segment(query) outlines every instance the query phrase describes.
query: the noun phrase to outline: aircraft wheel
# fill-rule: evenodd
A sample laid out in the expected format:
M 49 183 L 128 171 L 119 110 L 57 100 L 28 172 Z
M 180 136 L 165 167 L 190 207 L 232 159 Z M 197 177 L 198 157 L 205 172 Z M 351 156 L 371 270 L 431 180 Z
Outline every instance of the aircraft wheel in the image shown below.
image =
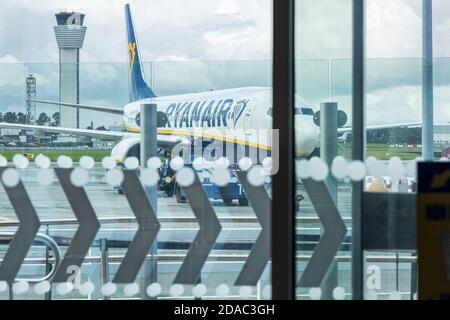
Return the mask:
M 233 199 L 229 198 L 223 198 L 223 202 L 225 206 L 231 206 L 233 202 Z
M 181 196 L 181 189 L 178 187 L 177 186 L 176 195 L 177 203 L 186 203 L 187 201 L 186 197 Z
M 240 198 L 239 201 L 239 206 L 248 206 L 249 204 L 249 202 L 247 198 Z

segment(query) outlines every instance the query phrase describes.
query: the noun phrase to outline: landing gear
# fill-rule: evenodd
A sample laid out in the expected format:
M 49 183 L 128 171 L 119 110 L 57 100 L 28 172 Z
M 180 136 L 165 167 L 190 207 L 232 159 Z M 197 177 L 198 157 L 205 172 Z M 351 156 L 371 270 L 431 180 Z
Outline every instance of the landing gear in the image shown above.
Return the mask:
M 233 199 L 229 198 L 223 198 L 223 202 L 225 206 L 231 206 L 233 202 Z
M 239 198 L 239 206 L 248 206 L 249 204 L 249 202 L 247 198 Z
M 177 184 L 176 189 L 176 197 L 177 203 L 185 203 L 187 202 L 187 198 L 186 197 L 182 195 L 181 189 Z

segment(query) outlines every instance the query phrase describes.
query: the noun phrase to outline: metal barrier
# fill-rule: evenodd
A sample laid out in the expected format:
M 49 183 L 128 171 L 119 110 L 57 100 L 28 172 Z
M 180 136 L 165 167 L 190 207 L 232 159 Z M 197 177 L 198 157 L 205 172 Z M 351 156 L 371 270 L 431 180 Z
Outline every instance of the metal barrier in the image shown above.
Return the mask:
M 45 265 L 48 274 L 41 278 L 14 279 L 18 281 L 26 281 L 32 283 L 38 283 L 46 280 L 51 282 L 61 262 L 61 256 L 60 247 L 69 245 L 70 241 L 62 237 L 52 237 L 39 233 L 34 240 L 45 244 L 53 253 L 53 257 L 37 258 L 26 258 L 22 264 L 31 265 Z M 104 284 L 109 283 L 109 268 L 110 264 L 122 263 L 126 255 L 110 255 L 108 248 L 127 248 L 131 241 L 117 240 L 110 240 L 103 237 L 92 242 L 92 247 L 98 247 L 101 255 L 88 255 L 83 259 L 83 264 L 99 263 L 101 272 L 99 283 Z M 252 249 L 252 243 L 241 242 L 243 243 L 217 243 L 212 250 L 237 250 L 243 252 L 238 254 L 218 253 L 213 253 L 208 256 L 207 263 L 213 262 L 226 263 L 245 263 L 248 258 L 248 253 L 243 253 Z M 162 249 L 184 251 L 180 253 L 159 253 L 155 255 L 148 254 L 145 258 L 155 258 L 160 263 L 183 263 L 186 257 L 185 251 L 189 246 L 189 242 L 169 242 L 158 242 Z M 398 265 L 404 263 L 415 265 L 417 261 L 417 256 L 384 255 L 367 255 L 364 260 L 369 263 L 394 263 Z M 303 251 L 313 251 L 321 235 L 297 235 L 297 241 Z M 42 225 L 47 227 L 52 226 L 73 225 L 77 224 L 77 219 L 64 219 L 62 220 L 50 220 L 42 221 Z M 99 220 L 102 224 L 125 223 L 136 223 L 136 219 L 131 217 L 124 217 L 120 218 L 100 218 Z M 250 222 L 257 222 L 257 218 L 237 216 L 239 217 L 218 217 L 223 222 L 235 223 Z M 161 217 L 160 221 L 165 222 L 185 223 L 196 222 L 195 218 L 185 217 Z M 14 237 L 15 231 L 0 233 L 0 244 L 10 241 Z M 348 254 L 336 255 L 333 261 L 339 263 L 352 261 L 352 256 Z M 313 216 L 297 218 L 300 223 L 318 223 L 319 219 Z M 311 260 L 312 254 L 299 254 L 295 257 L 297 262 L 307 262 Z M 18 221 L 1 222 L 0 227 L 14 228 L 18 226 Z M 349 251 L 347 242 L 352 240 L 348 238 L 341 247 L 341 252 Z M 45 298 L 51 300 L 51 294 Z M 103 299 L 110 299 L 104 295 Z M 1 264 L 4 259 L 0 259 Z
M 242 216 L 230 217 L 225 217 L 217 216 L 221 223 L 258 223 L 258 219 L 255 217 L 246 217 Z M 55 226 L 74 225 L 78 225 L 78 220 L 74 219 L 51 219 L 47 220 L 41 220 L 41 226 Z M 137 223 L 135 217 L 107 217 L 105 218 L 98 218 L 98 221 L 102 224 L 129 223 Z M 162 223 L 198 223 L 198 220 L 194 217 L 178 217 L 158 217 L 158 220 Z M 312 215 L 310 216 L 297 217 L 296 220 L 298 224 L 307 223 L 321 223 L 318 217 Z M 5 222 L 3 220 L 0 224 L 0 228 L 11 227 L 19 227 L 19 221 L 9 221 Z M 352 222 L 350 217 L 344 217 L 343 220 L 348 223 Z
M 35 241 L 44 243 L 47 247 L 51 249 L 53 254 L 53 258 L 51 259 L 53 267 L 44 277 L 40 278 L 31 278 L 23 279 L 17 278 L 16 281 L 26 281 L 32 283 L 37 283 L 45 281 L 51 281 L 54 276 L 59 265 L 61 261 L 61 253 L 58 244 L 50 237 L 46 235 L 42 234 L 36 234 Z M 0 241 L 11 241 L 14 237 L 15 233 L 9 232 L 2 232 L 0 235 Z M 46 258 L 42 264 L 47 264 L 50 260 Z M 4 260 L 0 260 L 1 262 Z

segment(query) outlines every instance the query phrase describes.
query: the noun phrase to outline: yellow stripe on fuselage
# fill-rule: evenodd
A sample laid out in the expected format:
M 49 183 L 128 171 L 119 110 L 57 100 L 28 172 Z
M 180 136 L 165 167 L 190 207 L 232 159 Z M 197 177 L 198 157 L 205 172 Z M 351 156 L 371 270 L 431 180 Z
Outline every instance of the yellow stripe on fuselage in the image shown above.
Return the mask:
M 242 145 L 253 147 L 260 149 L 271 151 L 273 147 L 266 145 L 260 144 L 248 141 L 245 141 L 237 139 L 233 139 L 222 136 L 192 131 L 186 130 L 174 129 L 158 128 L 157 130 L 158 134 L 173 135 L 180 135 L 188 137 L 197 137 L 210 139 L 239 144 Z M 140 133 L 140 130 L 138 129 L 125 126 L 126 130 L 130 132 L 136 133 Z M 304 153 L 296 153 L 296 157 L 305 157 L 309 155 Z

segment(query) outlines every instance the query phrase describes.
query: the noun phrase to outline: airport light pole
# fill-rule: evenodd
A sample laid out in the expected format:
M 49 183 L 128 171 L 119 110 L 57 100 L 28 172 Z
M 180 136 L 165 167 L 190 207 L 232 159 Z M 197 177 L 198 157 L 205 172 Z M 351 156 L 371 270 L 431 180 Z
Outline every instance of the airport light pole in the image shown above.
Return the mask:
M 151 158 L 157 156 L 157 104 L 142 104 L 140 110 L 140 125 L 141 129 L 140 142 L 140 156 L 141 170 L 144 170 L 147 166 L 147 161 Z M 151 258 L 145 261 L 143 267 L 143 271 L 141 279 L 141 291 L 143 299 L 147 299 L 146 290 L 147 286 L 153 283 L 157 282 L 157 240 L 150 249 Z M 147 187 L 149 186 L 144 186 L 144 188 L 150 203 L 156 215 L 157 213 L 157 186 Z
M 433 110 L 434 106 L 433 91 L 433 43 L 432 20 L 432 0 L 422 0 L 422 119 L 423 123 L 422 132 L 422 157 L 427 161 L 432 161 L 434 158 L 434 150 L 433 137 L 434 133 L 433 122 Z

